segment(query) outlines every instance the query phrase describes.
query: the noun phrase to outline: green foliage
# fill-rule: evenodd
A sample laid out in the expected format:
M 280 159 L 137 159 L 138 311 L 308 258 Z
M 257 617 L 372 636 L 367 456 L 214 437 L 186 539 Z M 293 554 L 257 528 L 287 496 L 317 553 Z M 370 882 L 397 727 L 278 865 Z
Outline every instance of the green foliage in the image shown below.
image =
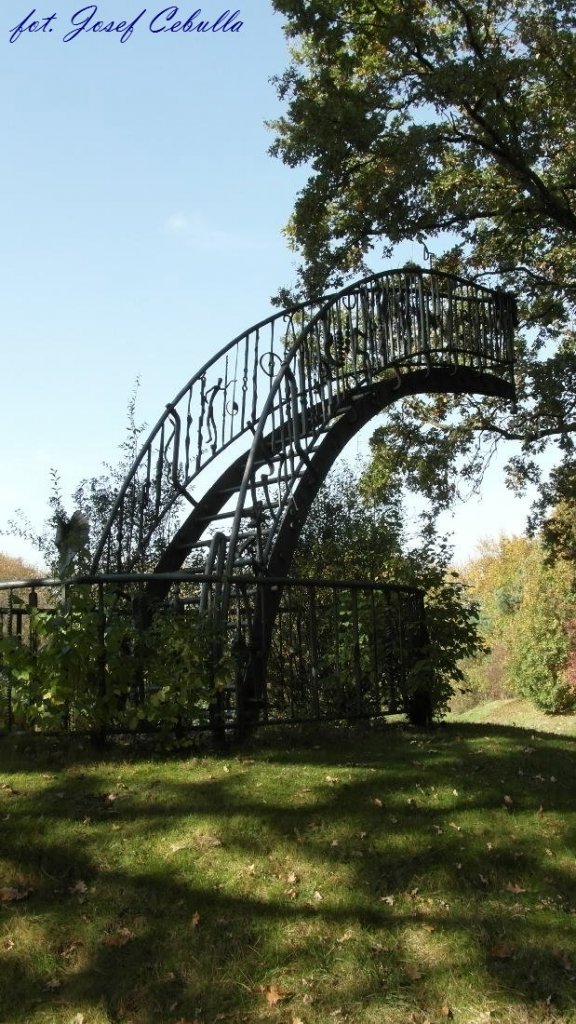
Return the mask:
M 514 638 L 507 675 L 519 694 L 530 699 L 542 710 L 555 713 L 571 710 L 576 704 L 576 689 L 571 685 L 567 673 L 573 642 L 567 625 L 576 615 L 576 599 L 571 587 L 570 576 L 561 564 L 551 566 L 544 563 L 541 547 L 535 543 L 528 571 L 522 603 L 515 618 Z
M 100 597 L 97 587 L 71 583 L 63 590 L 53 593 L 51 606 L 45 610 L 31 610 L 27 643 L 17 636 L 0 636 L 0 677 L 10 686 L 12 713 L 17 725 L 45 730 L 67 727 L 102 734 L 112 729 L 131 731 L 152 728 L 183 728 L 208 719 L 207 710 L 215 695 L 234 676 L 230 657 L 224 651 L 222 632 L 210 613 L 185 615 L 172 608 L 158 610 L 144 629 L 133 604 L 126 596 L 103 591 Z
M 572 627 L 576 612 L 576 598 L 573 591 L 571 565 L 563 561 L 550 562 L 543 544 L 538 539 L 501 537 L 499 541 L 485 544 L 481 555 L 466 566 L 464 575 L 480 605 L 480 629 L 489 650 L 485 655 L 463 665 L 466 680 L 479 698 L 495 698 L 517 693 L 528 698 L 546 712 L 560 712 L 573 708 L 576 697 L 576 681 L 571 675 L 576 642 Z
M 275 83 L 287 109 L 273 125 L 277 138 L 271 150 L 289 166 L 307 165 L 311 176 L 299 195 L 286 232 L 303 257 L 297 297 L 315 295 L 368 268 L 367 260 L 391 255 L 397 242 L 416 241 L 440 254 L 434 266 L 515 292 L 523 334 L 517 350 L 518 408 L 510 412 L 497 399 L 460 396 L 406 398 L 388 413 L 386 428 L 374 438 L 374 457 L 385 464 L 385 472 L 426 494 L 438 509 L 449 506 L 457 494 L 477 485 L 496 444 L 507 440 L 521 443 L 508 464 L 509 485 L 519 488 L 540 477 L 536 459 L 551 439 L 558 441 L 563 458 L 570 459 L 576 430 L 576 306 L 575 109 L 571 98 L 576 77 L 576 18 L 571 0 L 439 0 L 272 0 L 273 7 L 285 16 L 285 31 L 292 44 L 292 64 Z
M 347 467 L 333 474 L 320 492 L 311 510 L 295 560 L 296 574 L 302 576 L 321 575 L 325 578 L 359 578 L 420 588 L 424 591 L 428 639 L 408 633 L 406 640 L 414 655 L 413 666 L 403 684 L 405 700 L 417 687 L 424 686 L 431 691 L 436 712 L 439 716 L 446 710 L 455 684 L 463 680 L 460 661 L 484 648 L 477 632 L 477 609 L 459 578 L 450 568 L 451 550 L 446 542 L 439 537 L 429 520 L 423 519 L 420 542 L 410 546 L 404 534 L 404 524 L 409 517 L 402 503 L 402 494 L 391 492 L 389 488 L 376 489 L 371 473 L 360 476 Z

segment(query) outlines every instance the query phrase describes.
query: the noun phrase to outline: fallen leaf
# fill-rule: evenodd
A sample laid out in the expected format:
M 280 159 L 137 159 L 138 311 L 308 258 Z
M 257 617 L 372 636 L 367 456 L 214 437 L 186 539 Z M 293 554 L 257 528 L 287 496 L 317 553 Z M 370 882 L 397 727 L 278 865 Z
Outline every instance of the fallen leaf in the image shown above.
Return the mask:
M 394 905 L 395 901 L 395 897 L 392 895 L 389 895 L 381 897 L 381 901 L 386 903 L 387 905 L 392 906 Z
M 62 983 L 59 979 L 51 979 L 45 984 L 45 989 L 49 991 L 55 991 L 61 987 Z
M 455 831 L 459 832 L 461 831 L 461 827 L 455 823 L 454 822 L 450 822 L 449 824 L 451 828 L 453 828 Z
M 441 1013 L 444 1018 L 449 1019 L 453 1019 L 454 1015 L 452 1009 L 448 1005 L 444 1005 L 441 1009 Z
M 72 1019 L 72 1024 L 86 1024 L 86 1019 L 83 1013 L 79 1013 Z
M 114 934 L 107 936 L 104 940 L 104 944 L 110 946 L 123 946 L 136 937 L 134 933 L 129 929 L 124 927 L 117 930 Z
M 78 948 L 81 943 L 75 941 L 63 946 L 59 950 L 59 955 L 65 959 L 70 959 L 74 955 Z
M 0 903 L 9 903 L 24 899 L 29 895 L 31 890 L 26 890 L 10 887 L 0 887 Z
M 198 927 L 200 923 L 201 917 L 200 913 L 197 911 L 193 914 L 191 921 L 192 926 L 193 928 L 197 928 Z
M 82 880 L 78 880 L 74 885 L 70 886 L 68 891 L 72 894 L 84 894 L 88 891 L 88 887 L 86 883 Z
M 511 808 L 512 807 L 514 802 L 512 798 L 508 795 L 506 795 L 502 798 L 504 803 L 507 808 Z
M 348 929 L 341 937 L 336 940 L 340 944 L 344 943 L 351 940 L 353 936 L 352 932 Z
M 295 872 L 291 872 L 287 877 L 287 881 L 290 885 L 294 885 L 295 884 L 299 881 L 299 877 L 298 876 Z
M 377 807 L 382 808 L 383 804 L 382 800 L 376 797 L 371 800 L 372 804 Z
M 2 947 L 5 951 L 9 951 L 15 947 L 15 943 L 13 939 L 9 937 L 8 938 L 4 940 Z
M 105 795 L 105 800 L 110 803 L 116 801 L 114 800 L 118 799 L 118 794 L 114 793 L 115 792 L 111 792 Z
M 484 875 L 480 874 L 478 876 L 482 884 L 486 886 L 488 885 L 488 880 Z
M 514 894 L 524 894 L 527 890 L 515 883 L 510 882 L 505 886 L 505 890 Z
M 432 933 L 435 931 L 435 927 L 433 925 L 427 924 L 423 924 L 422 926 L 424 930 L 430 933 Z
M 321 893 L 317 890 L 313 893 L 313 899 L 318 902 L 322 901 L 323 897 Z
M 417 968 L 408 967 L 406 970 L 407 975 L 411 980 L 416 981 L 421 980 L 424 976 L 421 970 Z
M 497 959 L 509 959 L 513 956 L 514 952 L 513 948 L 506 944 L 495 944 L 490 950 L 490 955 Z
M 265 997 L 267 1002 L 270 1006 L 274 1006 L 279 1002 L 287 998 L 288 992 L 278 987 L 274 984 L 271 985 L 261 988 L 261 991 Z

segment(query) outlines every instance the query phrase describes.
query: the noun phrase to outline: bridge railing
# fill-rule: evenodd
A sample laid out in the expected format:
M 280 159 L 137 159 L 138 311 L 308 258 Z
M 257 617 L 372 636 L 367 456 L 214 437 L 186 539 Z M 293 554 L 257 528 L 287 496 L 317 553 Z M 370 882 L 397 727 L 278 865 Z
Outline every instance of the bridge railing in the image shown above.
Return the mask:
M 233 582 L 229 620 L 222 629 L 210 616 L 210 606 L 200 611 L 202 588 L 207 585 L 213 598 L 221 582 L 220 577 L 169 573 L 170 594 L 155 611 L 153 621 L 145 616 L 144 587 L 157 574 L 129 574 L 73 579 L 63 588 L 58 580 L 17 581 L 0 584 L 0 733 L 14 729 L 55 732 L 134 733 L 160 731 L 234 730 L 239 723 L 245 669 L 255 653 L 266 660 L 266 689 L 259 697 L 258 720 L 263 723 L 333 720 L 380 716 L 400 709 L 407 676 L 421 645 L 424 619 L 422 591 L 412 588 L 359 581 L 236 578 Z M 283 592 L 270 648 L 258 650 L 258 640 L 253 634 L 253 603 L 266 602 L 279 589 Z
M 289 444 L 297 451 L 304 437 L 328 423 L 337 405 L 354 391 L 387 374 L 399 376 L 411 368 L 436 366 L 471 367 L 512 380 L 515 305 L 512 296 L 438 272 L 411 268 L 386 272 L 364 279 L 317 303 L 303 304 L 269 317 L 238 336 L 207 362 L 188 382 L 166 409 L 146 440 L 119 493 L 94 556 L 93 571 L 126 571 L 143 565 L 148 546 L 165 517 L 178 506 L 194 507 L 199 497 L 194 487 L 203 472 L 220 458 L 222 465 L 228 451 L 242 436 L 254 433 L 265 409 L 271 426 L 272 439 L 264 458 Z M 281 388 L 276 385 L 280 369 L 284 370 Z

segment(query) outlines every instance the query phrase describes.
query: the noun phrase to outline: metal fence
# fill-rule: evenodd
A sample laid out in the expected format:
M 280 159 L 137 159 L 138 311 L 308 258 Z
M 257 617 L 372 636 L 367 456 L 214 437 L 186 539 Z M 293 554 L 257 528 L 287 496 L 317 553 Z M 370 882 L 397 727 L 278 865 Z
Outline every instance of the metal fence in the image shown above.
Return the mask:
M 29 728 L 60 731 L 141 732 L 155 729 L 239 731 L 249 701 L 251 722 L 284 723 L 376 717 L 402 709 L 408 671 L 424 653 L 427 639 L 422 591 L 413 588 L 360 581 L 305 580 L 238 577 L 232 580 L 232 598 L 226 622 L 217 621 L 219 577 L 181 573 L 169 574 L 170 592 L 161 602 L 154 603 L 151 588 L 160 574 L 132 574 L 77 578 L 65 584 L 54 580 L 18 581 L 0 584 L 0 731 Z M 274 601 L 280 602 L 270 637 L 255 634 L 253 608 Z

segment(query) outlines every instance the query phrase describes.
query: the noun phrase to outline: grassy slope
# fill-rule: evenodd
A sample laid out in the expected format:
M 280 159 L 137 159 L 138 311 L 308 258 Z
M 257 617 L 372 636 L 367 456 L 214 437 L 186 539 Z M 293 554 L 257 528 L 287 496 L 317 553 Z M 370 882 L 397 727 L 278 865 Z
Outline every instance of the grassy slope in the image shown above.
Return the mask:
M 390 728 L 311 739 L 267 741 L 227 758 L 149 759 L 123 750 L 96 761 L 87 748 L 68 758 L 44 740 L 0 739 L 0 1021 L 4 1024 L 143 1024 L 277 1022 L 284 1024 L 421 1024 L 452 1019 L 470 1024 L 576 1021 L 574 740 L 491 726 L 457 725 L 422 734 Z
M 478 723 L 515 726 L 541 732 L 572 736 L 576 736 L 576 715 L 550 715 L 538 710 L 535 706 L 528 701 L 520 698 L 512 698 L 493 701 L 476 706 L 468 711 L 450 716 L 450 720 L 454 722 Z

